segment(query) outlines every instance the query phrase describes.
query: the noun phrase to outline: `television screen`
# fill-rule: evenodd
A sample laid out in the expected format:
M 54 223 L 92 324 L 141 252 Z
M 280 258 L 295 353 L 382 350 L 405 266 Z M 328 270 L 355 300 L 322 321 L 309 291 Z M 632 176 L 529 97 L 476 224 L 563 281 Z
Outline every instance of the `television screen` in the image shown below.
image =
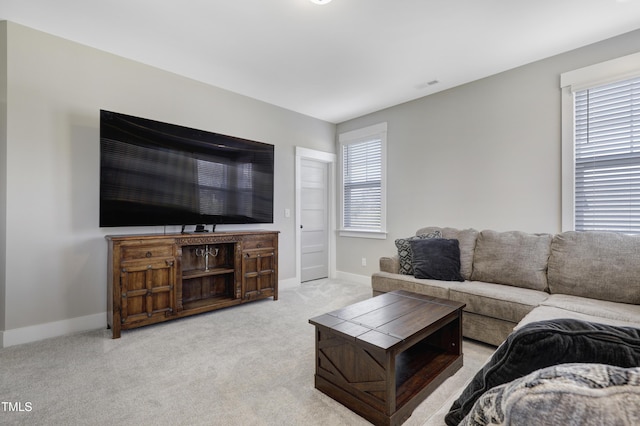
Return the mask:
M 274 145 L 238 138 L 122 114 L 100 110 L 100 227 L 129 226 L 270 223 L 273 219 Z

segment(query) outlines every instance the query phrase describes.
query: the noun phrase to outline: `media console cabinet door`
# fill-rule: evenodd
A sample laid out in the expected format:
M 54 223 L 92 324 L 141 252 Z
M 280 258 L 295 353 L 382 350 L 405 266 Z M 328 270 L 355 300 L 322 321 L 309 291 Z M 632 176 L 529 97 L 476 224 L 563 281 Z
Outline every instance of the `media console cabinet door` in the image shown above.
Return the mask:
M 167 317 L 175 314 L 177 267 L 175 247 L 171 238 L 155 237 L 127 236 L 123 237 L 107 237 L 109 242 L 108 305 L 108 324 L 112 329 L 114 338 L 120 337 L 120 330 L 164 321 Z
M 276 233 L 267 233 L 259 235 L 249 236 L 245 238 L 242 244 L 242 299 L 246 301 L 272 297 L 277 301 L 277 284 L 278 276 L 277 272 L 278 250 L 278 242 Z
M 164 317 L 174 312 L 174 306 L 175 298 L 174 294 L 175 286 L 175 260 L 171 257 L 166 259 L 150 260 L 146 262 L 134 261 L 122 263 L 120 278 L 121 286 L 121 324 L 126 325 L 137 323 L 152 323 L 155 317 L 160 316 Z
M 242 265 L 243 275 L 243 299 L 250 300 L 259 298 L 272 297 L 277 298 L 276 288 L 275 259 L 275 253 L 273 249 L 253 249 L 244 252 Z

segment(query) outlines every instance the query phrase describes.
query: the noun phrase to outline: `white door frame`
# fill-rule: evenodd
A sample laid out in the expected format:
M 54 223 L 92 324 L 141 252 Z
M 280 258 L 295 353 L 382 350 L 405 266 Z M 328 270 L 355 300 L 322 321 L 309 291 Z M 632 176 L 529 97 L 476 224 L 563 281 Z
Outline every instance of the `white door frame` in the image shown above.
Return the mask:
M 336 221 L 335 198 L 335 184 L 336 154 L 295 146 L 295 205 L 296 263 L 296 280 L 299 285 L 301 281 L 301 201 L 302 180 L 301 177 L 301 165 L 302 159 L 308 159 L 326 163 L 328 168 L 327 178 L 328 202 L 328 227 L 327 231 L 328 237 L 328 270 L 330 278 L 335 278 L 336 274 L 336 267 L 335 256 L 336 250 L 335 225 Z

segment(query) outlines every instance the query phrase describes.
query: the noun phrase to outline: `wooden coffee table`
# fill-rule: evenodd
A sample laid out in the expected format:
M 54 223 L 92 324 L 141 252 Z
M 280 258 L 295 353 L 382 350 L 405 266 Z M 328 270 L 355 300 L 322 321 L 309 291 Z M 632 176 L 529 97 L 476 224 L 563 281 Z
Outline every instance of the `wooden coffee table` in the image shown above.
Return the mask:
M 454 374 L 463 364 L 461 323 L 464 304 L 403 291 L 393 291 L 308 320 L 316 327 L 316 362 L 315 387 L 376 425 L 398 425 L 404 422 L 418 405 L 447 378 Z

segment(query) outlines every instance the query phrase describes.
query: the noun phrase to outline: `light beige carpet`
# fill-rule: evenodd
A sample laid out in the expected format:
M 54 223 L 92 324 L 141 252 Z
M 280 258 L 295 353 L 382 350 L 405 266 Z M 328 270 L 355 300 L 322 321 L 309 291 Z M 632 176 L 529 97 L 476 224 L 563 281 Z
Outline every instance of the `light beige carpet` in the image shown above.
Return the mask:
M 365 425 L 369 423 L 313 387 L 314 364 L 314 327 L 307 322 L 309 318 L 370 297 L 370 286 L 337 280 L 320 280 L 280 290 L 280 299 L 275 302 L 270 299 L 166 323 L 123 332 L 120 339 L 112 340 L 110 330 L 98 330 L 7 348 L 0 350 L 0 419 L 0 424 L 35 425 L 316 425 Z M 442 425 L 445 413 L 464 385 L 487 360 L 495 348 L 466 340 L 463 345 L 464 366 L 416 409 L 405 425 Z M 22 407 L 26 411 L 12 411 L 5 402 L 12 402 L 11 408 Z

